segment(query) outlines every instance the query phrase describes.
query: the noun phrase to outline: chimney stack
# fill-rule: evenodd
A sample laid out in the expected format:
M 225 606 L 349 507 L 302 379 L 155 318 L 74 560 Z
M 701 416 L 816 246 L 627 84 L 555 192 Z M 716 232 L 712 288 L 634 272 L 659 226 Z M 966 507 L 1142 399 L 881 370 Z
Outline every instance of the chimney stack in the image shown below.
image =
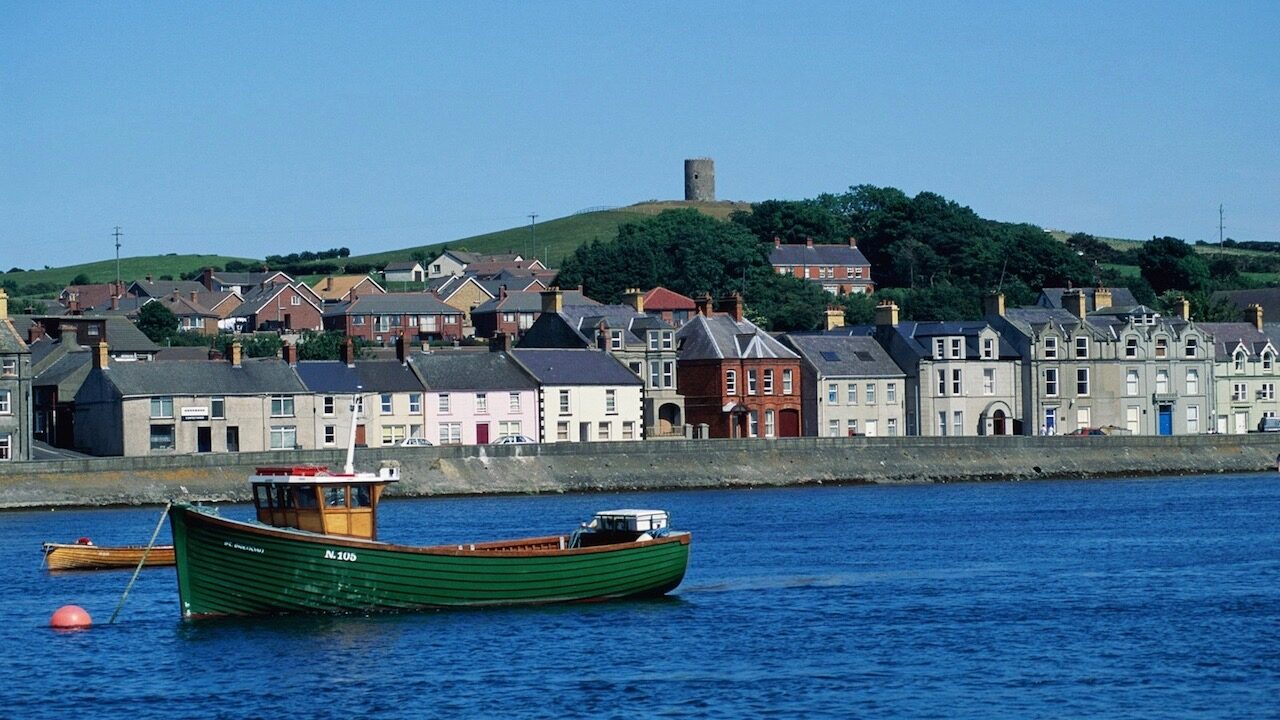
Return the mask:
M 81 314 L 80 309 L 79 296 L 79 292 L 72 292 L 68 294 L 69 306 L 69 313 L 75 315 Z
M 559 287 L 553 287 L 541 292 L 542 306 L 542 313 L 551 312 L 558 313 L 563 310 L 563 294 Z
M 511 334 L 500 332 L 494 335 L 490 340 L 489 347 L 490 352 L 503 352 L 510 353 L 512 349 L 512 339 Z
M 740 322 L 743 320 L 743 301 L 740 293 L 735 292 L 721 298 L 718 304 L 718 310 L 729 314 L 735 321 Z
M 1246 307 L 1245 313 L 1246 321 L 1252 323 L 1257 330 L 1261 332 L 1263 329 L 1263 308 L 1258 304 L 1251 304 Z
M 1112 293 L 1110 289 L 1099 287 L 1094 290 L 1094 307 L 1095 311 L 1099 311 L 1108 308 L 1112 306 Z
M 848 237 L 849 246 L 852 248 L 857 248 L 857 239 L 853 236 Z
M 988 317 L 1005 317 L 1005 296 L 1001 293 L 994 293 L 984 297 L 984 315 Z
M 207 290 L 212 291 L 214 290 L 213 285 L 213 271 L 211 267 L 207 267 L 203 269 L 200 280 Z
M 110 300 L 110 308 L 113 310 L 118 310 L 119 306 L 120 296 L 116 295 L 113 295 Z
M 33 321 L 28 329 L 28 344 L 33 343 L 44 338 L 46 333 L 44 326 L 37 322 Z M 4 291 L 0 291 L 1 294 Z
M 810 236 L 806 236 L 806 248 L 814 248 L 814 243 L 813 238 Z
M 325 277 L 325 287 L 326 291 L 331 291 L 333 287 L 333 280 L 332 276 Z
M 352 339 L 348 336 L 344 341 L 339 350 L 340 360 L 349 367 L 354 367 L 354 349 Z
M 779 248 L 781 246 L 782 242 L 779 236 L 775 235 L 773 238 L 774 246 L 775 248 Z
M 100 341 L 97 345 L 94 352 L 92 364 L 94 369 L 104 370 L 108 368 L 109 364 L 109 349 L 108 344 L 104 341 Z
M 288 365 L 296 367 L 298 363 L 298 347 L 287 341 L 286 341 L 281 344 L 283 361 L 284 360 Z
M 242 347 L 239 340 L 234 340 L 229 347 L 229 358 L 232 368 L 238 368 L 242 366 Z
M 0 320 L 8 318 L 8 294 L 2 289 L 0 289 Z
M 887 300 L 879 303 L 875 310 L 875 325 L 878 327 L 897 327 L 899 320 L 899 309 L 895 302 L 891 300 Z
M 1063 306 L 1073 315 L 1079 318 L 1084 318 L 1087 314 L 1087 298 L 1084 292 L 1078 288 L 1069 288 L 1063 292 L 1062 299 Z
M 705 317 L 710 317 L 712 313 L 711 306 L 712 302 L 710 294 L 704 292 L 701 296 L 695 299 L 696 313 Z
M 407 363 L 408 355 L 408 344 L 405 335 L 402 334 L 397 336 L 396 335 L 395 346 L 396 359 L 402 364 Z
M 146 282 L 150 284 L 153 280 L 153 276 L 150 274 L 146 274 L 145 277 Z
M 628 288 L 624 294 L 624 302 L 631 307 L 638 313 L 644 313 L 644 293 L 637 288 Z
M 189 294 L 190 303 L 194 304 L 197 302 L 198 292 L 192 289 Z
M 845 323 L 845 314 L 842 308 L 835 306 L 829 306 L 825 313 L 825 330 L 829 331 L 844 327 Z
M 1175 306 L 1178 316 L 1184 321 L 1190 321 L 1190 303 L 1186 297 L 1180 297 L 1175 302 Z

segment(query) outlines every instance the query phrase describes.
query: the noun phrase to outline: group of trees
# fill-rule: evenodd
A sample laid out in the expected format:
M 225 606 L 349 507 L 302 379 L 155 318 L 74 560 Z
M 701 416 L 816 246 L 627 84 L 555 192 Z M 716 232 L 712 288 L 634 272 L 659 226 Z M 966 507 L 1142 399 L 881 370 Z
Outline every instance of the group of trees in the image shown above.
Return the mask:
M 227 332 L 210 335 L 181 330 L 179 319 L 160 302 L 149 302 L 139 310 L 136 325 L 152 341 L 165 346 L 208 347 L 227 356 L 231 342 L 239 341 L 244 357 L 274 357 L 280 354 L 282 345 L 279 334 L 272 332 L 235 335 Z M 337 360 L 342 346 L 348 337 L 341 331 L 304 331 L 298 342 L 298 356 L 300 360 Z M 354 337 L 353 343 L 358 358 L 369 344 L 365 339 Z

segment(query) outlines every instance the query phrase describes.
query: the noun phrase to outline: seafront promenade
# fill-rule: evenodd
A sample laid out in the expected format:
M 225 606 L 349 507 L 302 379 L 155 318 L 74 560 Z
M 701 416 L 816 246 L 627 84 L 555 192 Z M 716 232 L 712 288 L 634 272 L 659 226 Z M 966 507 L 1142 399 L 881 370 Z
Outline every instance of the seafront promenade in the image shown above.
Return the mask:
M 710 440 L 639 443 L 572 443 L 568 444 L 359 449 L 356 454 L 357 469 L 373 469 L 385 460 L 399 462 L 403 479 L 388 492 L 401 496 L 547 493 L 735 487 L 762 487 L 831 483 L 903 484 L 1202 473 L 1274 471 L 1280 447 L 1280 434 L 1260 434 L 1157 437 L 1094 436 L 942 438 L 799 438 L 764 440 Z M 248 499 L 247 477 L 255 466 L 317 464 L 340 468 L 345 457 L 341 451 L 297 451 L 12 463 L 0 465 L 0 509 L 40 507 L 159 504 L 169 499 L 228 503 Z

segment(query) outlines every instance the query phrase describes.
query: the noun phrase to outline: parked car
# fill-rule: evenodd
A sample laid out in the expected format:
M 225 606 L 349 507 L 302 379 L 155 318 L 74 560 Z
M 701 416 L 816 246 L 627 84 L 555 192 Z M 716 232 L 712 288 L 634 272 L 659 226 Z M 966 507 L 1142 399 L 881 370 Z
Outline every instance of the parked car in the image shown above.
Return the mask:
M 403 447 L 427 447 L 434 446 L 432 442 L 424 438 L 418 437 L 408 437 L 400 445 Z
M 1098 428 L 1082 427 L 1068 433 L 1068 435 L 1077 436 L 1083 435 L 1094 436 L 1094 435 L 1099 436 L 1106 434 L 1102 429 Z
M 491 442 L 491 444 L 497 445 L 514 444 L 531 444 L 536 442 L 534 440 L 526 436 L 518 434 L 512 435 L 505 435 Z
M 1258 428 L 1258 432 L 1280 432 L 1280 418 L 1274 417 L 1264 417 L 1259 421 Z

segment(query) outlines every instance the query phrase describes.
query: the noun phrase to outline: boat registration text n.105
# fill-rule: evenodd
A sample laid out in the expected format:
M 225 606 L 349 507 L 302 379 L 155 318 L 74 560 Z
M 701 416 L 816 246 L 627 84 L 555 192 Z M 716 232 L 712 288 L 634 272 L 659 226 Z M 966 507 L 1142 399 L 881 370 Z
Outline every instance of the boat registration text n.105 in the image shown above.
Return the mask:
M 357 556 L 354 552 L 344 551 L 325 550 L 324 557 L 326 559 L 353 562 L 357 560 Z

